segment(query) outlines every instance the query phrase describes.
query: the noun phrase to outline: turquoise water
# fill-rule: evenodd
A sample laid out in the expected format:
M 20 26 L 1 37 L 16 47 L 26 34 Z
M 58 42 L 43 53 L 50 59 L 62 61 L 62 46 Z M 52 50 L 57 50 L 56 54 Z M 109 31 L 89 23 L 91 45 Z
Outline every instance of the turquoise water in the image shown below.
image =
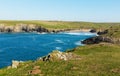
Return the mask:
M 10 33 L 12 34 L 5 33 L 1 33 L 0 36 L 0 68 L 10 65 L 11 65 L 11 61 L 14 60 L 22 60 L 20 61 L 34 60 L 38 58 L 39 57 L 46 55 L 52 51 L 53 50 L 57 50 L 64 51 L 68 49 L 71 49 L 77 46 L 82 46 L 81 42 L 80 41 L 90 37 L 96 36 L 96 34 L 92 33 L 82 33 L 84 32 L 78 33 L 69 33 L 65 32 L 67 33 L 50 34 L 45 34 L 29 33 Z

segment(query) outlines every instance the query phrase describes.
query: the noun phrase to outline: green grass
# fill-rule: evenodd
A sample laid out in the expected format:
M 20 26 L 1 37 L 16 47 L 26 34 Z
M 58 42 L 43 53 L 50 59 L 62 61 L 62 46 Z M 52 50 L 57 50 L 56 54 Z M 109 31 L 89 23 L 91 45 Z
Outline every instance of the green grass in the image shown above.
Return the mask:
M 117 26 L 111 26 L 108 31 L 108 34 L 104 35 L 106 36 L 114 38 L 120 38 L 120 25 L 115 25 Z
M 31 71 L 34 66 L 40 66 L 40 70 L 42 71 L 42 75 L 47 76 L 120 76 L 120 47 L 118 45 L 108 44 L 104 43 L 104 44 L 91 45 L 87 46 L 78 47 L 72 50 L 71 51 L 76 54 L 81 56 L 81 60 L 77 60 L 63 61 L 49 61 L 51 62 L 36 61 L 34 62 L 30 61 L 20 65 L 18 68 L 19 69 L 1 69 L 0 72 L 0 76 L 31 76 L 33 75 L 28 75 L 28 72 L 30 69 Z M 38 76 L 37 74 L 36 76 Z

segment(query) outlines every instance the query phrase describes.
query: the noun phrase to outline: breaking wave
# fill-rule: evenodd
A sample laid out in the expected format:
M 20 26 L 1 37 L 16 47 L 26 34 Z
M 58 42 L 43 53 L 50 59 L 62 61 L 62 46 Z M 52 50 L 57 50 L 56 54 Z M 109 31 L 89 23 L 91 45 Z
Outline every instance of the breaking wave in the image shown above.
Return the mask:
M 90 32 L 82 33 L 73 33 L 69 32 L 71 33 L 65 33 L 63 34 L 75 35 L 98 35 L 95 33 L 88 33 Z
M 56 50 L 61 50 L 63 48 L 59 47 L 55 47 Z
M 55 40 L 56 42 L 61 43 L 65 43 L 61 40 L 57 40 L 59 39 Z

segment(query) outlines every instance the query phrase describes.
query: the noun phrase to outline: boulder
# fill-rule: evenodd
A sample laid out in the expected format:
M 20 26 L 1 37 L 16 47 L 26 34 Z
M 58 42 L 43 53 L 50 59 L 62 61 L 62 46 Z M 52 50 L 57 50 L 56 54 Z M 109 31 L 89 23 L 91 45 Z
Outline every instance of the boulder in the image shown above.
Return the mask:
M 98 32 L 94 29 L 92 29 L 88 32 L 94 33 Z
M 74 59 L 79 60 L 81 59 L 79 56 L 69 52 L 70 53 L 66 52 L 54 51 L 53 52 L 46 56 L 38 59 L 39 60 L 48 61 L 61 60 L 67 61 L 68 60 L 76 60 Z
M 24 63 L 21 61 L 17 61 L 13 60 L 12 62 L 12 66 L 10 67 L 15 68 L 17 68 L 18 67 L 20 63 Z
M 13 59 L 12 64 L 12 68 L 17 68 L 19 65 L 19 61 L 14 61 Z

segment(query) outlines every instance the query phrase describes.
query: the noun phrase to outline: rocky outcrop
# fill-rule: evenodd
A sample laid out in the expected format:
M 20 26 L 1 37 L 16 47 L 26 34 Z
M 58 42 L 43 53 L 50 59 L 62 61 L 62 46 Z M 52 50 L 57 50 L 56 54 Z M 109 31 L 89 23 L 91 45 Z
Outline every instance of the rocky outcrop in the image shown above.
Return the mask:
M 67 52 L 66 54 L 66 52 L 54 51 L 53 52 L 46 56 L 38 59 L 38 60 L 47 61 L 61 60 L 67 61 L 68 60 L 80 60 L 82 58 L 79 56 L 74 54 L 69 52 L 70 53 Z
M 4 24 L 0 24 L 0 32 L 5 32 L 9 33 L 14 32 L 40 32 L 38 33 L 45 32 L 50 32 L 48 30 L 38 25 L 32 24 L 17 24 L 14 26 L 10 25 L 12 26 L 7 26 Z
M 101 42 L 111 42 L 113 41 L 109 38 L 106 38 L 101 36 L 97 36 L 95 37 L 89 38 L 81 42 L 84 44 L 97 44 Z
M 120 38 L 116 38 L 108 35 L 106 35 L 110 33 L 110 29 L 105 29 L 107 30 L 101 30 L 97 31 L 97 33 L 99 36 L 89 38 L 80 42 L 84 43 L 82 44 L 97 44 L 101 42 L 113 43 L 114 44 L 120 44 Z M 90 32 L 95 32 L 95 30 L 91 30 Z M 115 29 L 115 31 L 116 31 L 116 30 Z
M 95 33 L 98 31 L 96 29 L 92 29 L 88 32 Z
M 11 67 L 13 68 L 17 68 L 18 67 L 20 63 L 24 63 L 21 61 L 17 61 L 13 60 L 12 63 Z
M 109 43 L 120 44 L 120 39 L 107 37 L 101 36 L 97 36 L 95 37 L 89 38 L 81 42 L 84 44 L 97 44 L 101 42 L 105 42 Z
M 103 35 L 108 33 L 108 30 L 103 30 L 105 31 L 98 31 L 97 34 L 99 35 Z
M 109 31 L 107 28 L 106 30 L 100 29 L 91 29 L 89 32 L 93 33 L 97 33 L 99 35 L 103 35 L 108 33 Z

